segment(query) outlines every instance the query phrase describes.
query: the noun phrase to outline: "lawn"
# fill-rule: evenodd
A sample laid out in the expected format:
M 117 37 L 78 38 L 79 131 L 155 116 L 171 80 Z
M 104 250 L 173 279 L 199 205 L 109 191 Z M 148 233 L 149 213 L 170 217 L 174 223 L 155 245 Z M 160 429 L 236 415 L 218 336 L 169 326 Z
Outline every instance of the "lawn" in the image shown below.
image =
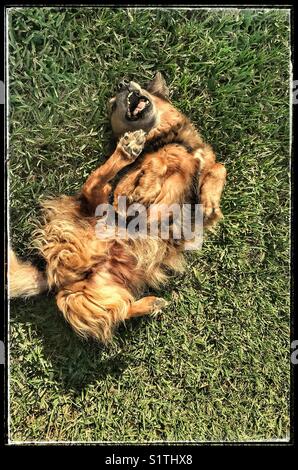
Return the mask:
M 50 194 L 75 194 L 90 173 L 109 154 L 111 136 L 106 104 L 118 79 L 127 76 L 144 83 L 159 69 L 166 77 L 175 104 L 193 120 L 227 168 L 228 178 L 222 202 L 225 218 L 215 233 L 206 237 L 201 251 L 187 253 L 188 269 L 184 275 L 175 276 L 161 294 L 170 301 L 169 307 L 157 318 L 138 318 L 121 326 L 110 345 L 106 346 L 80 340 L 65 323 L 51 296 L 43 295 L 27 301 L 12 301 L 10 307 L 10 441 L 97 441 L 114 442 L 242 440 L 286 439 L 289 434 L 290 361 L 289 254 L 289 17 L 288 11 L 127 9 L 97 8 L 35 8 L 11 9 L 9 13 L 9 60 L 10 132 L 9 147 L 10 229 L 11 241 L 17 253 L 27 259 L 34 257 L 31 235 L 39 215 L 39 200 Z

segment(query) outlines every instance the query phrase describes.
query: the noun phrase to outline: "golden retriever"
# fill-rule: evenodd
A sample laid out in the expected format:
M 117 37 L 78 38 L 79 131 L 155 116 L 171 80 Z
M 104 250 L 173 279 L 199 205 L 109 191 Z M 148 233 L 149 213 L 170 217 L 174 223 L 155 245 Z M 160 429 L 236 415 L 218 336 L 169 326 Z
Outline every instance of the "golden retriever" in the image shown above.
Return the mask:
M 49 288 L 56 291 L 57 304 L 65 318 L 78 334 L 84 337 L 92 337 L 104 342 L 109 340 L 115 326 L 126 319 L 158 311 L 166 304 L 164 300 L 154 296 L 140 297 L 146 287 L 158 288 L 167 281 L 170 272 L 184 270 L 185 239 L 175 240 L 171 235 L 167 240 L 160 237 L 120 237 L 116 235 L 97 237 L 96 232 L 98 218 L 95 212 L 97 207 L 113 199 L 115 210 L 119 214 L 118 200 L 120 196 L 125 196 L 131 205 L 137 203 L 145 207 L 150 220 L 152 204 L 156 206 L 200 202 L 203 208 L 204 227 L 212 227 L 221 218 L 220 201 L 226 177 L 225 167 L 216 161 L 215 155 L 210 145 L 206 144 L 192 123 L 169 101 L 167 85 L 159 72 L 145 89 L 135 82 L 125 80 L 120 83 L 116 94 L 110 101 L 110 114 L 113 132 L 118 140 L 114 153 L 97 169 L 90 175 L 79 194 L 73 197 L 63 196 L 44 201 L 42 226 L 35 232 L 35 243 L 46 262 L 46 273 L 41 273 L 31 264 L 20 262 L 11 251 L 9 283 L 10 297 L 35 295 Z M 118 173 L 126 167 L 126 173 L 112 190 L 111 184 Z

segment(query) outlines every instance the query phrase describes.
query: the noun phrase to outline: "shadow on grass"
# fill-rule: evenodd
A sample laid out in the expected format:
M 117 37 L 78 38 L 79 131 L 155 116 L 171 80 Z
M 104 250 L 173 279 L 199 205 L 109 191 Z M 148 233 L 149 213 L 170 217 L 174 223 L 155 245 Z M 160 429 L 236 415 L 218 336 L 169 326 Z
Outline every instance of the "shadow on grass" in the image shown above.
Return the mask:
M 95 382 L 106 380 L 108 376 L 118 378 L 134 360 L 127 351 L 127 347 L 138 334 L 138 330 L 144 327 L 144 323 L 153 320 L 146 317 L 132 320 L 128 323 L 119 326 L 111 343 L 105 346 L 91 340 L 87 341 L 83 340 L 76 335 L 64 320 L 56 305 L 55 298 L 49 295 L 42 295 L 26 301 L 18 300 L 11 301 L 10 312 L 10 320 L 11 324 L 17 323 L 32 326 L 34 337 L 34 346 L 36 342 L 36 335 L 42 342 L 40 366 L 36 365 L 36 375 L 46 373 L 48 377 L 66 391 L 72 391 L 75 395 L 81 393 L 86 387 Z M 41 365 L 46 361 L 46 372 Z M 27 347 L 33 347 L 32 339 Z

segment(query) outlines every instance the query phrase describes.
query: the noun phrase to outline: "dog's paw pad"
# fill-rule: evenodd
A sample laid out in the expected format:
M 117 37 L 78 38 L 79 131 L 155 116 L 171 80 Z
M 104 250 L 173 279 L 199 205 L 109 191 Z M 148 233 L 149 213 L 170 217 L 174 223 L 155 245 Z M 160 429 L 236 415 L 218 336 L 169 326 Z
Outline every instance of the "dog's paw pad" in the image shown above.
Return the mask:
M 138 157 L 142 151 L 144 147 L 144 145 L 146 138 L 146 133 L 142 130 L 137 130 L 139 131 L 129 132 L 125 133 L 123 137 L 120 139 L 119 143 L 130 158 L 134 159 Z
M 223 218 L 223 215 L 221 209 L 217 206 L 207 206 L 205 207 L 204 208 L 204 220 L 203 218 L 204 227 L 210 229 L 214 227 L 217 223 L 219 220 Z
M 163 309 L 169 305 L 169 302 L 162 298 L 156 298 L 152 306 L 152 310 L 151 310 L 153 314 L 155 314 L 160 313 Z

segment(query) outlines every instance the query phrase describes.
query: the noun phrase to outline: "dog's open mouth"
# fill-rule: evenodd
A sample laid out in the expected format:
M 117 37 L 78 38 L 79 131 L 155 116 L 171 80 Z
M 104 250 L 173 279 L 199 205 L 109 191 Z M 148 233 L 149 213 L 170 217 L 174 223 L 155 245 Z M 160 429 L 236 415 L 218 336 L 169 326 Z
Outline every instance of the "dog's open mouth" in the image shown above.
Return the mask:
M 127 109 L 126 118 L 129 120 L 137 120 L 143 117 L 146 112 L 150 106 L 150 100 L 145 96 L 141 95 L 137 92 L 133 91 L 128 94 L 127 99 Z

